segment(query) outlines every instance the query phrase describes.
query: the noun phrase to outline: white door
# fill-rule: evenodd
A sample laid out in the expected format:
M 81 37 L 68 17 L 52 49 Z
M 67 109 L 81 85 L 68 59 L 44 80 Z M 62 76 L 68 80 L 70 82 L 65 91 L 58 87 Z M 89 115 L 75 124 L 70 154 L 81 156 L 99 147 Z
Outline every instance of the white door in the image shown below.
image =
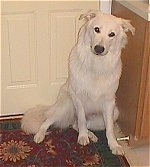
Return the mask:
M 24 2 L 26 1 L 2 2 L 2 66 L 2 88 L 2 102 L 1 115 L 5 115 L 18 114 L 22 113 L 29 108 L 39 104 L 47 105 L 53 103 L 57 96 L 60 86 L 65 82 L 67 75 L 67 66 L 69 53 L 72 47 L 75 43 L 79 27 L 83 22 L 78 20 L 80 14 L 89 9 L 99 9 L 99 1 L 92 1 L 43 1 L 36 1 Z

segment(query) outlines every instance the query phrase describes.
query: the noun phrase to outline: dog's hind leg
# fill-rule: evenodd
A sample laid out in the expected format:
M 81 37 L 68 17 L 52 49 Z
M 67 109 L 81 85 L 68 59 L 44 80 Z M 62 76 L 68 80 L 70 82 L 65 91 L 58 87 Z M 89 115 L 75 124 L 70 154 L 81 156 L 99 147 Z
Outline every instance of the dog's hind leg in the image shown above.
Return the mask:
M 92 132 L 89 130 L 88 131 L 88 136 L 92 142 L 93 141 L 95 144 L 98 140 L 98 139 L 96 135 Z
M 51 107 L 45 114 L 47 119 L 45 120 L 34 137 L 34 141 L 37 143 L 39 143 L 43 141 L 45 137 L 46 132 L 50 125 L 54 125 L 56 127 L 64 129 L 65 128 L 69 127 L 69 126 L 74 124 L 74 119 L 75 121 L 74 114 L 74 106 L 71 98 L 66 90 L 62 88 L 58 96 L 56 103 L 53 105 Z
M 46 132 L 50 125 L 52 125 L 54 122 L 54 117 L 53 120 L 51 118 L 47 118 L 49 119 L 46 119 L 45 123 L 44 121 L 40 128 L 38 132 L 35 134 L 34 139 L 35 142 L 38 143 L 42 142 L 44 140 Z
M 55 112 L 56 106 L 56 104 L 55 104 L 51 106 L 50 107 L 45 113 L 45 117 L 46 117 L 45 121 L 42 122 L 44 123 L 42 123 L 34 137 L 34 141 L 37 143 L 39 143 L 43 141 L 44 140 L 47 129 L 52 125 L 53 125 L 56 120 Z

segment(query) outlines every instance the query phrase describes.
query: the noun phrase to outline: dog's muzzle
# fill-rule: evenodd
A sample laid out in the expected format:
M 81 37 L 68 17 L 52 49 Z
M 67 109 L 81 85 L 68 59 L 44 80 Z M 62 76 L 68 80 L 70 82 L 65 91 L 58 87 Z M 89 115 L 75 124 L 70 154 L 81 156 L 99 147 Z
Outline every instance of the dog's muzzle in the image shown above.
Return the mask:
M 94 48 L 95 54 L 98 55 L 104 56 L 103 55 L 102 53 L 106 50 L 105 49 L 104 47 L 100 45 L 96 45 Z

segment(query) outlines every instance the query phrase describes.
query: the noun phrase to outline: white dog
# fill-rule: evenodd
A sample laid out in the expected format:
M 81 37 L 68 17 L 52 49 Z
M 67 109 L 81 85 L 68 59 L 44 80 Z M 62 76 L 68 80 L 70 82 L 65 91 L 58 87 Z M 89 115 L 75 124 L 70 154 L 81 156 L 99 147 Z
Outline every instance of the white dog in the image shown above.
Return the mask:
M 78 40 L 71 52 L 69 64 L 69 75 L 66 83 L 61 88 L 56 103 L 48 108 L 42 108 L 38 107 L 26 112 L 22 120 L 22 129 L 27 132 L 35 134 L 34 141 L 38 143 L 42 142 L 45 136 L 45 134 L 50 125 L 55 125 L 56 127 L 65 128 L 71 125 L 79 132 L 78 139 L 78 143 L 82 145 L 87 145 L 90 141 L 97 142 L 97 137 L 89 130 L 101 130 L 106 128 L 106 134 L 109 146 L 113 154 L 123 154 L 123 149 L 117 142 L 114 133 L 114 122 L 118 117 L 118 110 L 115 103 L 115 94 L 118 87 L 122 69 L 122 65 L 120 56 L 121 54 L 121 49 L 124 48 L 127 41 L 126 31 L 131 31 L 134 35 L 134 29 L 128 20 L 122 19 L 111 15 L 103 14 L 97 11 L 90 10 L 86 13 L 81 15 L 80 18 L 85 20 L 85 24 L 81 28 L 78 36 Z

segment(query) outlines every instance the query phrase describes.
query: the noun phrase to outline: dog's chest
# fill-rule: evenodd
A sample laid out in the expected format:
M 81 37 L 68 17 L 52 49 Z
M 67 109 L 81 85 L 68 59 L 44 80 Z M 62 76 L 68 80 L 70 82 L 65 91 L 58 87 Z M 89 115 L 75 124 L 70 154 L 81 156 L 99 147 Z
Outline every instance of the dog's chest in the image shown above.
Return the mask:
M 83 76 L 78 79 L 78 91 L 77 89 L 78 94 L 82 94 L 88 96 L 91 100 L 95 101 L 102 97 L 103 95 L 107 95 L 106 94 L 114 89 L 113 87 L 114 87 L 115 78 L 113 78 L 110 76 L 104 75 L 100 75 L 88 74 Z

